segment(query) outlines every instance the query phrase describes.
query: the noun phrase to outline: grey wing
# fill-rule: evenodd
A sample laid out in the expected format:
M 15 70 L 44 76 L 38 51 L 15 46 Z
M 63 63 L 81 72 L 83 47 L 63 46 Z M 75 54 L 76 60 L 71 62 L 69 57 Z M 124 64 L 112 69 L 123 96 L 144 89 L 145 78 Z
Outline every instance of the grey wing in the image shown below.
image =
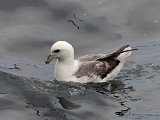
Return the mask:
M 96 54 L 92 54 L 90 55 L 86 55 L 79 58 L 77 60 L 82 62 L 93 61 L 97 60 L 98 59 L 102 58 L 106 56 L 106 54 L 100 54 L 94 55 Z
M 84 63 L 80 66 L 79 70 L 75 73 L 75 76 L 78 78 L 82 78 L 80 77 L 86 76 L 90 78 L 94 78 L 92 79 L 98 78 L 102 79 L 106 77 L 115 67 L 116 66 L 113 66 L 108 63 L 104 61 L 89 61 L 91 62 Z M 116 65 L 118 64 L 113 64 Z
M 96 54 L 98 55 L 93 54 L 91 55 L 86 55 L 79 58 L 77 60 L 81 62 L 82 63 L 79 69 L 75 74 L 76 77 L 79 78 L 83 77 L 84 76 L 91 78 L 96 77 L 94 76 L 102 78 L 103 79 L 105 77 L 109 70 L 109 65 L 108 67 L 107 63 L 99 61 L 96 60 L 102 58 L 107 55 L 103 54 Z
M 75 76 L 79 78 L 84 76 L 88 76 L 88 77 L 92 78 L 92 76 L 96 76 L 102 79 L 104 78 L 110 73 L 118 66 L 120 62 L 117 58 L 123 51 L 123 50 L 129 46 L 130 45 L 126 45 L 122 47 L 118 50 L 108 55 L 104 54 L 93 55 L 89 55 L 83 56 L 76 60 L 78 60 L 83 63 L 82 64 L 79 69 L 75 74 Z
M 83 62 L 88 61 L 97 61 L 95 60 L 103 61 L 109 61 L 117 58 L 120 54 L 124 52 L 123 50 L 128 47 L 130 46 L 128 45 L 126 45 L 122 47 L 116 51 L 112 53 L 107 55 L 105 54 L 99 54 L 95 55 L 95 54 L 90 55 L 86 55 L 79 58 L 77 60 L 81 61 L 85 61 Z

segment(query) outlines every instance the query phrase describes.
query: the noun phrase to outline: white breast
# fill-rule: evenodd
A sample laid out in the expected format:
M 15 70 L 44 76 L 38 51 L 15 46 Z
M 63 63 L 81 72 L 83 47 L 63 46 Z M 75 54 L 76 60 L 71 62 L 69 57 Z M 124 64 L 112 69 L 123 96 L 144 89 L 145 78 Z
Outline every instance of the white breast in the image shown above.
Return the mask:
M 72 64 L 68 64 L 61 62 L 57 62 L 55 67 L 54 76 L 56 80 L 63 81 L 73 81 L 68 79 L 75 79 L 73 78 L 73 74 L 75 74 L 75 73 L 78 69 L 79 68 L 79 64 L 75 59 L 74 62 Z

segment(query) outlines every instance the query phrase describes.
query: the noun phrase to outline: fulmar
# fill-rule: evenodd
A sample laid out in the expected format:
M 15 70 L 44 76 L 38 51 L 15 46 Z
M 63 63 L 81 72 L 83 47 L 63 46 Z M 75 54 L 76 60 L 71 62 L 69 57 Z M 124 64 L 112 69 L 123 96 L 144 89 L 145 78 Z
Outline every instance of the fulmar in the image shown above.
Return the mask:
M 128 45 L 126 45 L 122 47 L 118 50 L 110 54 L 98 54 L 86 55 L 79 58 L 75 60 L 74 57 L 74 49 L 72 45 L 65 41 L 57 41 L 52 45 L 49 56 L 47 58 L 45 61 L 46 64 L 49 64 L 53 59 L 57 59 L 57 61 L 55 65 L 54 76 L 56 80 L 60 81 L 71 82 L 86 83 L 91 82 L 96 83 L 109 82 L 109 81 L 114 79 L 120 71 L 122 68 L 125 62 L 127 57 L 130 56 L 133 49 Z

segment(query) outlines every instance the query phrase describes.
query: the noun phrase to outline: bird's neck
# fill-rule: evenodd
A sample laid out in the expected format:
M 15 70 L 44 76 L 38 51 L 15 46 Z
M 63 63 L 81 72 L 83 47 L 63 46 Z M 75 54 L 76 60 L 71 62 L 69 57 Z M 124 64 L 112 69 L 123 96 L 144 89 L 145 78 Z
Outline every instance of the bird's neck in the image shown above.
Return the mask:
M 66 57 L 68 58 L 58 60 L 58 62 L 56 63 L 63 64 L 69 64 L 69 65 L 74 63 L 75 59 L 74 61 L 74 57 L 70 56 L 71 57 Z
M 66 59 L 62 61 L 57 61 L 55 68 L 54 76 L 56 80 L 63 80 L 67 79 L 73 75 L 77 71 L 78 67 L 78 62 L 76 60 L 72 59 Z

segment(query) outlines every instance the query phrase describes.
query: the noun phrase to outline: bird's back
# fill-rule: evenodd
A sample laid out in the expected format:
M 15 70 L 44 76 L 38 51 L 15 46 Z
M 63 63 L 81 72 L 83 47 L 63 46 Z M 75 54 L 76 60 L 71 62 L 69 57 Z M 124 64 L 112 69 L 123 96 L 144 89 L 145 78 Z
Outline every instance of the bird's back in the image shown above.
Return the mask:
M 78 79 L 83 78 L 88 79 L 89 82 L 107 82 L 109 80 L 113 79 L 120 71 L 124 64 L 125 60 L 129 55 L 130 57 L 131 52 L 131 48 L 127 45 L 120 48 L 120 49 L 108 55 L 104 54 L 90 55 L 86 55 L 81 57 L 77 59 L 81 64 L 79 67 L 78 71 L 74 74 Z

